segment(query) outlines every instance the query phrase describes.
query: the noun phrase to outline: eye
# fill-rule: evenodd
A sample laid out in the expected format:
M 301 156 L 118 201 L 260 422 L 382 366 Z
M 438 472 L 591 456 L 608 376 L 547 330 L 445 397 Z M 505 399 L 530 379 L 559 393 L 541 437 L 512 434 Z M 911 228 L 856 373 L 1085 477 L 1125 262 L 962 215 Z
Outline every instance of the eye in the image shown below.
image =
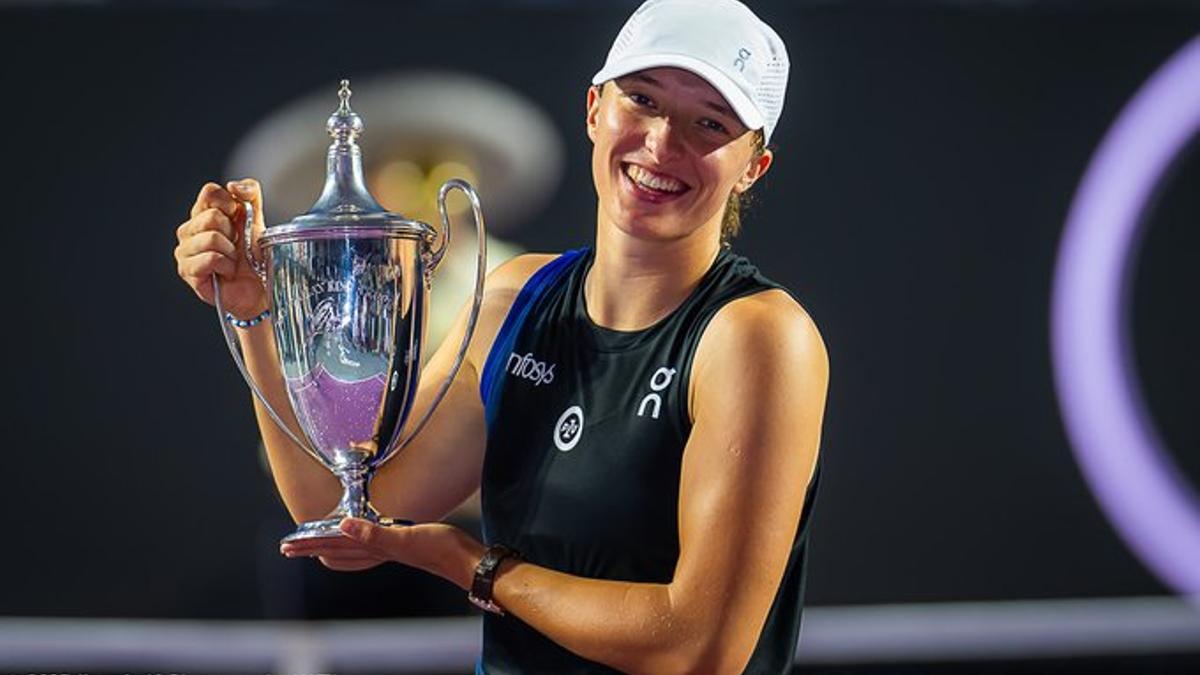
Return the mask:
M 637 92 L 630 92 L 627 96 L 632 101 L 639 106 L 654 107 L 654 101 L 645 95 Z
M 703 127 L 711 131 L 722 133 L 728 133 L 727 129 L 724 125 L 717 121 L 709 118 L 702 118 L 699 122 Z

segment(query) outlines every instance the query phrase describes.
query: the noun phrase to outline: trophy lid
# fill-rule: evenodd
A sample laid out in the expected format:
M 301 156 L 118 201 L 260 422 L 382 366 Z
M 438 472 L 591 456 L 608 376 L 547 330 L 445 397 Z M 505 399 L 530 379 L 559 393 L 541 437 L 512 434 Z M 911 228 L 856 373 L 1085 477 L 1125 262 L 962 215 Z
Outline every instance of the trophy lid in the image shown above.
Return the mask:
M 363 119 L 350 108 L 351 91 L 348 79 L 342 79 L 338 93 L 339 106 L 326 122 L 326 128 L 333 140 L 328 150 L 326 179 L 321 195 L 308 211 L 289 222 L 269 227 L 263 235 L 263 243 L 268 244 L 288 240 L 342 236 L 394 236 L 427 238 L 435 235 L 431 226 L 388 211 L 376 201 L 365 185 L 361 152 L 357 139 L 364 130 Z

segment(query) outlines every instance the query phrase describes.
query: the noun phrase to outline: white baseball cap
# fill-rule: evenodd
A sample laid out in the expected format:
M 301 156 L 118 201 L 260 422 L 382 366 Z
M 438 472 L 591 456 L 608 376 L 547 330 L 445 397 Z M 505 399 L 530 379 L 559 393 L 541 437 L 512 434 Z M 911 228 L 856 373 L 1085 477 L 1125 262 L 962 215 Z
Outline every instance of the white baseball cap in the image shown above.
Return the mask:
M 787 52 L 779 35 L 743 4 L 735 0 L 646 0 L 628 19 L 613 44 L 603 68 L 594 75 L 592 83 L 597 84 L 641 70 L 657 67 L 678 67 L 699 75 L 720 92 L 743 123 L 751 129 L 762 129 L 768 142 L 781 114 L 789 69 Z

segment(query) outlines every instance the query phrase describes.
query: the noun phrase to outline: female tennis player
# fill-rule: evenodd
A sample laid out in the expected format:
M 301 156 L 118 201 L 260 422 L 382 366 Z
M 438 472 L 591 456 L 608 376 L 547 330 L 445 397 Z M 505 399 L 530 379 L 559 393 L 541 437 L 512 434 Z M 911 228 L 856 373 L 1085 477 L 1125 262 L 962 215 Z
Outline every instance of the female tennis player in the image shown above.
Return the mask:
M 808 523 L 818 476 L 818 450 L 828 377 L 827 356 L 817 328 L 795 298 L 725 246 L 738 227 L 738 201 L 771 167 L 775 154 L 765 147 L 780 116 L 788 71 L 787 53 L 778 35 L 737 0 L 648 0 L 629 18 L 586 94 L 586 124 L 597 204 L 594 246 L 552 255 L 520 255 L 488 275 L 478 331 L 448 395 L 418 439 L 379 471 L 372 484 L 373 502 L 386 514 L 418 521 L 415 526 L 387 528 L 351 518 L 342 522 L 343 537 L 284 544 L 284 556 L 315 556 L 332 569 L 357 570 L 396 560 L 457 583 L 485 613 L 483 649 L 476 671 L 487 673 L 778 673 L 790 670 L 800 624 Z M 211 273 L 221 274 L 226 304 L 236 318 L 255 318 L 268 306 L 264 290 L 240 252 L 241 198 L 263 213 L 260 186 L 246 180 L 203 188 L 179 234 L 176 256 L 181 277 L 206 301 L 212 303 Z M 255 403 L 276 485 L 297 522 L 324 517 L 342 494 L 338 481 L 291 442 Z M 288 410 L 268 321 L 238 331 L 249 369 L 277 410 Z M 466 325 L 467 310 L 424 369 L 415 409 L 424 409 L 449 370 Z M 437 520 L 480 488 L 485 542 Z

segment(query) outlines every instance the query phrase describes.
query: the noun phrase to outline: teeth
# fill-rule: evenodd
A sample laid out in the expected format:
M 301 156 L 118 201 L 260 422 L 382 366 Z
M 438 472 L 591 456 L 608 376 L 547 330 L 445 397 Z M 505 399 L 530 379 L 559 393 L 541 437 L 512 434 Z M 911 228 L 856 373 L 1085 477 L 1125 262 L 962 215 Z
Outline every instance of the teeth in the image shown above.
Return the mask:
M 682 192 L 686 186 L 678 180 L 656 175 L 634 164 L 628 164 L 626 171 L 631 180 L 645 187 L 660 191 L 673 193 Z

